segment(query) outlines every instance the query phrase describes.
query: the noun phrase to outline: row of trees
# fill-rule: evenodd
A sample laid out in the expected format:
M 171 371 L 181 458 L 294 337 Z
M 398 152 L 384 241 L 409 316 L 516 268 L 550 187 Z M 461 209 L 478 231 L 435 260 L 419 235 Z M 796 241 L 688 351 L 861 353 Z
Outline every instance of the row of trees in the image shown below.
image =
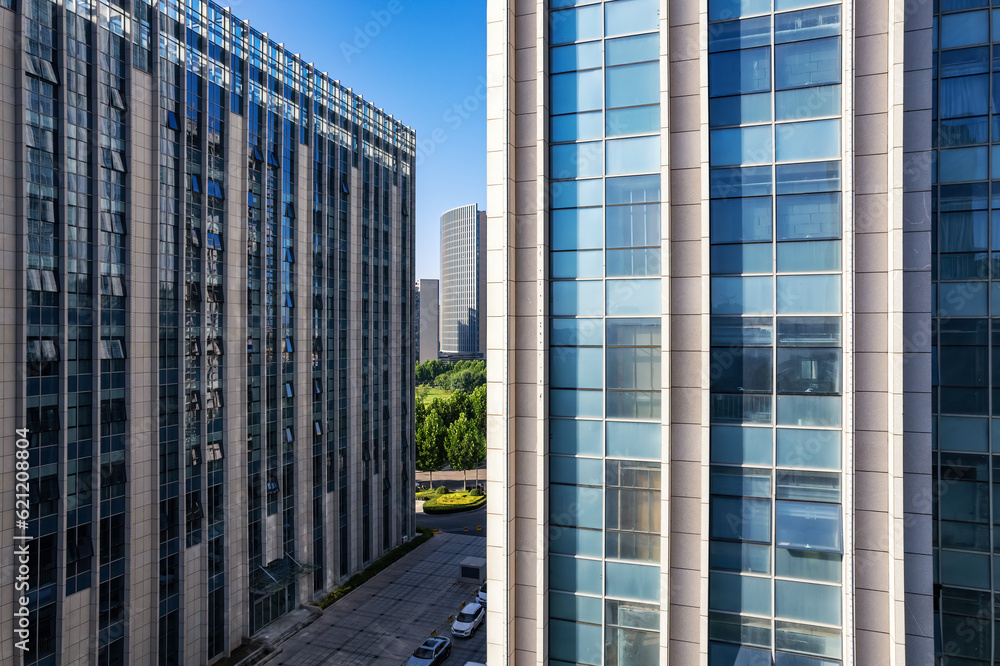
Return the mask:
M 417 400 L 415 410 L 417 455 L 416 464 L 418 470 L 431 473 L 431 483 L 433 486 L 432 473 L 447 464 L 453 469 L 463 471 L 464 482 L 467 486 L 467 471 L 478 467 L 485 460 L 486 452 L 485 438 L 486 418 L 486 386 L 481 385 L 469 394 L 457 389 L 448 399 L 435 398 L 428 406 Z
M 418 364 L 415 369 L 416 384 L 434 384 L 449 390 L 471 393 L 474 389 L 485 384 L 486 380 L 486 367 L 484 361 L 458 361 L 450 363 L 445 363 L 435 358 Z

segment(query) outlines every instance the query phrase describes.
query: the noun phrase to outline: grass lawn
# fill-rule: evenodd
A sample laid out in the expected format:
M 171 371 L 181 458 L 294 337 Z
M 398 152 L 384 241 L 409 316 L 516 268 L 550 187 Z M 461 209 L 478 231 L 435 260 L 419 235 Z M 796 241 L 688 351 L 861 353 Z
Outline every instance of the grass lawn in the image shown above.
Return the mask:
M 426 501 L 423 506 L 424 512 L 430 514 L 451 513 L 474 509 L 483 505 L 486 501 L 486 495 L 473 496 L 469 493 L 472 491 L 457 491 L 436 496 Z
M 417 397 L 426 389 L 426 393 L 423 400 L 424 405 L 428 405 L 436 398 L 440 398 L 444 400 L 448 399 L 453 392 L 446 389 L 424 385 L 417 386 Z

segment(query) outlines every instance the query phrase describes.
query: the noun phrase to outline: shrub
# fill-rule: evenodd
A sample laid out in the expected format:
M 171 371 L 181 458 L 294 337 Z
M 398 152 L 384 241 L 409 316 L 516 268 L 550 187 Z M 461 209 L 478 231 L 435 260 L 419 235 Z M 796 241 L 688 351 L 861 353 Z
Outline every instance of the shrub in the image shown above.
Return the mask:
M 395 548 L 385 555 L 374 562 L 360 573 L 354 575 L 343 585 L 332 591 L 321 599 L 313 601 L 312 604 L 324 610 L 354 589 L 370 579 L 396 561 L 429 539 L 433 536 L 433 530 L 429 528 L 418 527 L 419 536 Z
M 444 495 L 449 493 L 449 491 L 447 487 L 442 485 L 442 486 L 437 487 L 435 490 L 435 494 L 439 496 Z
M 478 488 L 474 488 L 469 492 L 470 496 L 474 497 L 478 497 L 483 495 L 482 491 Z

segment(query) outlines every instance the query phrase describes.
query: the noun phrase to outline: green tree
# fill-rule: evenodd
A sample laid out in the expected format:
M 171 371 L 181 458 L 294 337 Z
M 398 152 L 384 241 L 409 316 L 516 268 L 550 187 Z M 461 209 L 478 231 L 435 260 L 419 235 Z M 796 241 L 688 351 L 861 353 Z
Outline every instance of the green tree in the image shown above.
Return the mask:
M 470 400 L 476 429 L 485 437 L 486 433 L 486 387 L 484 383 L 473 390 L 470 396 Z
M 432 472 L 442 468 L 446 458 L 445 449 L 445 442 L 448 431 L 437 410 L 433 408 L 432 402 L 432 408 L 428 410 L 421 427 L 417 432 L 417 447 L 416 466 L 419 471 L 425 471 L 430 473 L 430 483 L 433 488 Z
M 417 363 L 415 369 L 415 380 L 417 384 L 425 384 L 431 382 L 431 377 L 429 369 L 426 362 L 424 363 Z
M 460 391 L 456 391 L 444 400 L 440 400 L 440 404 L 436 408 L 439 412 L 440 416 L 446 427 L 450 427 L 458 418 L 461 413 L 472 414 L 472 408 L 469 395 Z M 434 403 L 432 401 L 432 409 Z
M 448 429 L 446 448 L 447 459 L 453 469 L 463 471 L 463 484 L 467 489 L 467 470 L 477 468 L 485 456 L 485 442 L 463 411 Z
M 426 381 L 434 383 L 438 376 L 445 372 L 446 368 L 442 362 L 437 359 L 430 359 L 424 363 L 430 378 Z
M 418 390 L 415 402 L 414 414 L 415 418 L 415 432 L 419 432 L 423 424 L 428 411 L 423 401 L 423 397 L 418 388 Z

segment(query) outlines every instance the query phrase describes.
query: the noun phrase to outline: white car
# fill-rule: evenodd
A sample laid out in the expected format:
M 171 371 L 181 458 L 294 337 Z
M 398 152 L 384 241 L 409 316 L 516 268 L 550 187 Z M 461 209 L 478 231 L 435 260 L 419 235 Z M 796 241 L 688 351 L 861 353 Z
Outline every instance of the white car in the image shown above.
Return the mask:
M 454 621 L 450 632 L 457 637 L 471 637 L 482 623 L 485 617 L 485 609 L 479 602 L 471 602 L 465 606 Z
M 484 608 L 487 604 L 487 584 L 485 580 L 480 587 L 477 593 L 477 600 Z

